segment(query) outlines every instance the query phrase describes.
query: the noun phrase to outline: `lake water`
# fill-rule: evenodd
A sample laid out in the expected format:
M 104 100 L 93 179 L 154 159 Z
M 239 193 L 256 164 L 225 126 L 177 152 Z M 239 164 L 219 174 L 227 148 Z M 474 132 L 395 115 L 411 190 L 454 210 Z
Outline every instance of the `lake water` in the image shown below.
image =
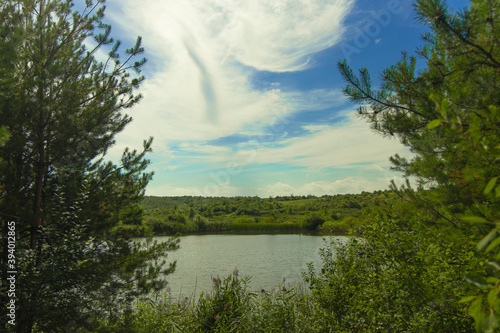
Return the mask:
M 263 289 L 270 291 L 277 288 L 286 278 L 285 287 L 301 284 L 302 280 L 301 273 L 307 271 L 307 264 L 313 262 L 316 268 L 322 267 L 318 251 L 323 245 L 323 236 L 292 234 L 264 235 L 192 235 L 180 237 L 180 247 L 177 251 L 169 253 L 167 261 L 177 260 L 176 272 L 168 276 L 169 288 L 172 296 L 176 297 L 180 295 L 188 297 L 198 296 L 202 291 L 209 292 L 213 286 L 212 277 L 226 277 L 237 269 L 240 276 L 251 276 L 249 288 L 255 291 Z M 155 237 L 155 240 L 160 241 L 168 239 L 168 237 Z M 347 238 L 342 236 L 335 236 L 339 238 Z

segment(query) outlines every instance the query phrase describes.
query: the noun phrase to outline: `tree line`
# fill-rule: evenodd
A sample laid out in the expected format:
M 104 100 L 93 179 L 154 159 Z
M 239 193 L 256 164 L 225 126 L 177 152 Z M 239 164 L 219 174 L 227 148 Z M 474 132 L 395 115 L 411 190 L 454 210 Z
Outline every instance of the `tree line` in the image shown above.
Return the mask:
M 116 230 L 126 231 L 140 237 L 148 234 L 159 235 L 173 235 L 179 232 L 183 234 L 190 233 L 245 231 L 281 232 L 285 231 L 294 232 L 311 232 L 318 231 L 324 234 L 344 234 L 351 230 L 358 230 L 359 226 L 365 223 L 369 223 L 371 217 L 379 207 L 398 199 L 391 192 L 378 190 L 372 193 L 366 192 L 359 194 L 331 195 L 325 195 L 318 197 L 311 195 L 305 196 L 281 196 L 265 198 L 256 197 L 195 197 L 191 196 L 173 197 L 164 197 L 146 196 L 141 202 L 137 209 L 142 211 L 144 219 L 123 220 Z

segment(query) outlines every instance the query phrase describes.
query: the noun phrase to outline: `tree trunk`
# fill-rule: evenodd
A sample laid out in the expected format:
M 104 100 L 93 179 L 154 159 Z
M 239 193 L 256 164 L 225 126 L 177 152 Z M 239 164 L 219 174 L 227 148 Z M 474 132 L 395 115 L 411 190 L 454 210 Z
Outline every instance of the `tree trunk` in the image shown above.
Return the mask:
M 42 222 L 41 212 L 43 183 L 45 168 L 45 118 L 44 114 L 45 84 L 44 79 L 45 75 L 42 69 L 37 75 L 40 82 L 37 92 L 37 106 L 40 113 L 38 126 L 38 161 L 36 166 L 37 172 L 35 183 L 34 213 L 33 217 L 34 219 L 32 223 L 30 245 L 31 249 L 35 249 L 37 241 L 37 235 Z M 43 17 L 44 13 L 44 1 L 40 1 L 39 6 L 38 26 L 40 33 L 40 57 L 39 61 L 43 63 L 44 47 L 43 31 L 44 25 L 44 21 Z

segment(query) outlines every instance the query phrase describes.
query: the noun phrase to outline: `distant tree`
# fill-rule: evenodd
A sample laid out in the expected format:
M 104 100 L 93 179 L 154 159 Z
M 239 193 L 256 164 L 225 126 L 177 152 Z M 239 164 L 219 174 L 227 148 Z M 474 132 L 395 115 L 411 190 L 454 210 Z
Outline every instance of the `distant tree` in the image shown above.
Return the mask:
M 198 214 L 196 214 L 193 219 L 194 225 L 195 223 L 198 228 L 198 230 L 203 231 L 205 231 L 207 227 L 207 220 L 202 216 Z
M 318 230 L 316 229 L 326 221 L 321 217 L 318 215 L 314 213 L 311 214 L 304 218 L 303 222 L 304 226 L 307 230 Z
M 114 138 L 132 119 L 121 112 L 137 103 L 141 96 L 135 92 L 143 80 L 139 72 L 146 59 L 138 59 L 143 52 L 140 37 L 134 46 L 120 54 L 120 42 L 110 38 L 111 27 L 103 22 L 105 1 L 85 1 L 85 7 L 81 12 L 73 11 L 73 0 L 4 0 L 0 4 L 0 127 L 7 129 L 11 137 L 0 149 L 0 158 L 5 161 L 0 166 L 0 224 L 5 235 L 9 221 L 16 222 L 16 267 L 18 274 L 16 282 L 17 332 L 60 331 L 70 323 L 95 331 L 91 324 L 93 316 L 110 314 L 132 297 L 160 288 L 165 284 L 162 274 L 172 271 L 160 258 L 167 250 L 175 248 L 174 243 L 144 247 L 110 231 L 130 212 L 135 223 L 141 214 L 136 205 L 143 196 L 145 187 L 153 174 L 145 172 L 148 162 L 144 155 L 151 150 L 152 139 L 145 141 L 143 151 L 125 150 L 118 165 L 105 161 L 108 150 L 115 143 Z M 2 284 L 7 282 L 7 240 L 2 236 L 1 256 Z M 110 51 L 103 63 L 94 57 L 108 45 Z M 2 305 L 0 325 L 4 327 L 7 316 Z M 1 303 L 6 304 L 6 293 L 1 291 Z
M 213 210 L 211 206 L 207 207 L 203 212 L 202 210 L 202 214 L 203 216 L 208 218 L 213 217 Z
M 181 213 L 176 214 L 173 218 L 173 221 L 184 224 L 186 223 L 186 219 L 187 220 L 185 215 Z

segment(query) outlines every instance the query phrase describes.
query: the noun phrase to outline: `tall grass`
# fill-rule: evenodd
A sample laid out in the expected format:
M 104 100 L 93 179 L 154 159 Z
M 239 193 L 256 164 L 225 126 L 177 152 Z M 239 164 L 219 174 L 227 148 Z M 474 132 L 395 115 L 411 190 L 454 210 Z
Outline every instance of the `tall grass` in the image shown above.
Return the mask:
M 298 232 L 302 231 L 302 226 L 297 223 L 239 223 L 235 222 L 229 224 L 229 230 L 232 232 Z
M 263 290 L 259 292 L 251 292 L 247 287 L 248 278 L 241 278 L 237 271 L 225 278 L 213 278 L 214 286 L 211 292 L 202 294 L 197 300 L 175 299 L 167 295 L 146 300 L 137 301 L 135 305 L 122 313 L 113 316 L 113 321 L 102 320 L 100 328 L 92 332 L 116 332 L 139 333 L 162 332 L 310 332 L 328 332 L 327 328 L 321 325 L 325 322 L 321 318 L 323 314 L 309 293 L 299 288 L 286 288 L 282 284 L 275 291 L 267 292 Z M 74 332 L 87 333 L 86 329 Z

